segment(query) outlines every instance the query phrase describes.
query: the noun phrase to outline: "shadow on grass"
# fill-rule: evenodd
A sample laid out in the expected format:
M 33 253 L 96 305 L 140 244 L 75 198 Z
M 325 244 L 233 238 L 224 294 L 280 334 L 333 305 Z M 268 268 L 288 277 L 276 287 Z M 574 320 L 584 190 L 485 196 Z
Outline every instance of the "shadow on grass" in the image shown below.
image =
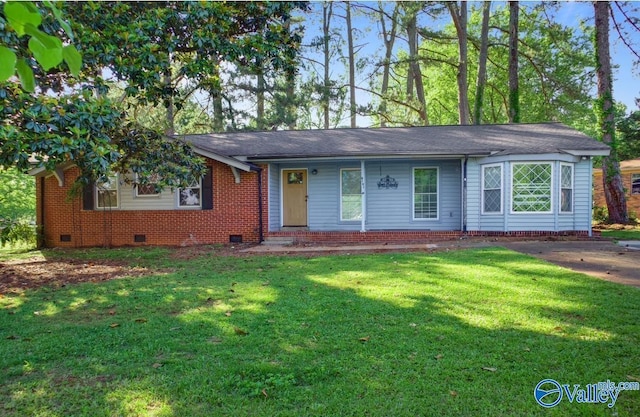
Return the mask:
M 249 415 L 253 416 L 346 415 L 398 416 L 431 415 L 611 415 L 605 404 L 571 404 L 566 400 L 550 411 L 536 405 L 532 392 L 538 381 L 550 377 L 562 383 L 583 385 L 601 381 L 625 381 L 640 374 L 637 312 L 640 307 L 640 290 L 596 280 L 500 248 L 432 254 L 388 254 L 310 258 L 280 257 L 227 258 L 205 257 L 179 261 L 150 257 L 137 260 L 175 269 L 168 275 L 31 291 L 16 299 L 0 300 L 0 324 L 0 402 L 6 415 L 46 414 L 69 415 L 159 415 L 174 416 Z M 640 414 L 640 392 L 622 392 L 614 409 L 619 416 Z

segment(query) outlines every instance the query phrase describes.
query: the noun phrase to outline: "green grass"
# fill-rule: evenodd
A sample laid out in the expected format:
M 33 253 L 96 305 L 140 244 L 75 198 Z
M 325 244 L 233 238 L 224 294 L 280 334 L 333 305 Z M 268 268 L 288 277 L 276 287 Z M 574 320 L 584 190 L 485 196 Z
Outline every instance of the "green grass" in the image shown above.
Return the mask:
M 618 240 L 640 240 L 640 227 L 632 229 L 620 230 L 602 230 L 601 233 L 602 237 L 610 238 Z
M 532 390 L 544 377 L 573 385 L 607 381 L 625 381 L 640 377 L 640 290 L 601 281 L 500 248 L 428 254 L 418 253 L 314 257 L 220 257 L 212 250 L 192 259 L 173 259 L 169 249 L 130 249 L 63 252 L 84 259 L 114 258 L 170 270 L 150 277 L 36 290 L 0 297 L 0 415 L 13 416 L 431 416 L 633 416 L 640 415 L 640 391 L 622 391 L 613 410 L 602 404 L 571 404 L 565 399 L 554 409 L 544 409 L 535 403 Z M 45 252 L 45 256 L 60 256 L 58 252 Z

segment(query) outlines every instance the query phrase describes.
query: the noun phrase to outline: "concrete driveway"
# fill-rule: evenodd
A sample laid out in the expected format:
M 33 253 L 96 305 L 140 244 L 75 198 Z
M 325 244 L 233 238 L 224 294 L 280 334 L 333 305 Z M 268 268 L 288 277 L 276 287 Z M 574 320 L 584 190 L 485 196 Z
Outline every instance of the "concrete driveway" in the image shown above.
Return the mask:
M 640 250 L 640 245 L 636 242 L 619 242 L 619 244 L 606 240 L 589 240 L 585 241 L 508 241 L 500 242 L 500 245 L 512 250 L 527 254 L 570 269 L 610 281 L 634 286 L 640 288 Z

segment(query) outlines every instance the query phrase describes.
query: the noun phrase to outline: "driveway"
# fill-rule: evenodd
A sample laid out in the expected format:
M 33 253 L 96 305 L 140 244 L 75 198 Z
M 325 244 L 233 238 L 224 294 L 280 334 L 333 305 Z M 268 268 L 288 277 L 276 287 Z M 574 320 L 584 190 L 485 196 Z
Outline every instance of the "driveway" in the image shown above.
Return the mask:
M 631 248 L 634 244 L 628 246 L 622 246 L 608 240 L 568 241 L 548 241 L 502 241 L 500 245 L 512 250 L 527 254 L 570 269 L 610 281 L 633 286 L 640 288 L 640 250 Z

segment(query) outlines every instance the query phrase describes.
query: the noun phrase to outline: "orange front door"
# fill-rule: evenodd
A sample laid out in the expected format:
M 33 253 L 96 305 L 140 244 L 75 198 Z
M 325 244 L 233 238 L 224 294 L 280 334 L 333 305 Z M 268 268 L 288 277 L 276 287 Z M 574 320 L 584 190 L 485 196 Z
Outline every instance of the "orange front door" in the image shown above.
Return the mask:
M 296 170 L 283 170 L 282 178 L 283 196 L 283 226 L 298 227 L 303 226 L 307 226 L 307 170 L 301 169 Z

